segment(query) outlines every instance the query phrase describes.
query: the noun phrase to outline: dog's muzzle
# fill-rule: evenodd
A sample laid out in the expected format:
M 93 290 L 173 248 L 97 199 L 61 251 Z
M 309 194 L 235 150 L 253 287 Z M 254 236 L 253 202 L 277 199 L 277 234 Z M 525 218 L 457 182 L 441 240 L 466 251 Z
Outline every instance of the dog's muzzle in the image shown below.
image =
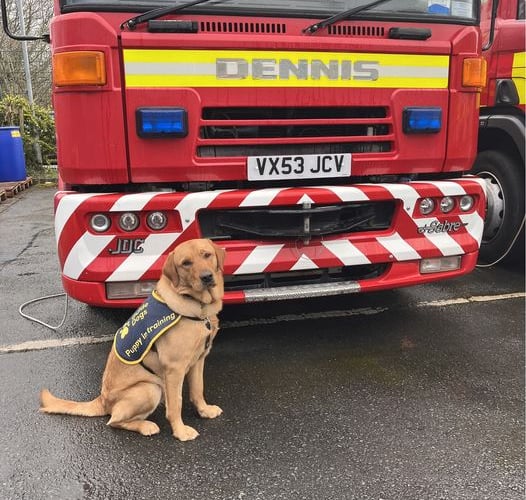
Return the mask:
M 213 273 L 209 271 L 208 271 L 201 273 L 200 278 L 203 285 L 207 287 L 211 287 L 215 286 L 215 282 Z

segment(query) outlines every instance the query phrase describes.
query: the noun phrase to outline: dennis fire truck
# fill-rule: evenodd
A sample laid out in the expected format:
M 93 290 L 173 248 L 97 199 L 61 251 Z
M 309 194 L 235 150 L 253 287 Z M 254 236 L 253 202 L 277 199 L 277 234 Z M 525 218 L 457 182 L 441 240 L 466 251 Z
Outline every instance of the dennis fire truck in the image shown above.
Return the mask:
M 493 42 L 484 54 L 488 64 L 488 83 L 482 94 L 478 154 L 473 171 L 487 181 L 487 214 L 480 255 L 481 259 L 489 264 L 495 263 L 503 259 L 524 261 L 525 176 L 525 119 L 526 85 L 525 41 L 526 25 L 524 0 L 500 0 L 496 20 Z
M 70 296 L 89 304 L 112 307 L 136 307 L 153 288 L 166 255 L 181 241 L 197 237 L 209 238 L 228 251 L 224 267 L 227 303 L 287 299 L 379 290 L 419 284 L 466 274 L 475 267 L 483 231 L 486 181 L 468 175 L 476 155 L 480 94 L 487 78 L 481 51 L 483 37 L 492 38 L 494 6 L 481 10 L 476 0 L 265 0 L 208 0 L 180 1 L 144 0 L 56 0 L 50 35 L 53 58 L 53 91 L 61 187 L 55 202 L 56 237 L 64 287 Z

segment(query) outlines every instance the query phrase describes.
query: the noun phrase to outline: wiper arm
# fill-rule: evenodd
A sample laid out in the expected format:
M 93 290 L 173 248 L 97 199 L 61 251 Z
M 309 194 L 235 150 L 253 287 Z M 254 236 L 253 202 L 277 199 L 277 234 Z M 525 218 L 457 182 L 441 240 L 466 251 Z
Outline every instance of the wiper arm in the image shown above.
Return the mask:
M 192 6 L 210 1 L 211 0 L 194 0 L 189 2 L 178 5 L 174 5 L 167 7 L 163 7 L 150 10 L 142 14 L 132 18 L 122 23 L 120 27 L 122 29 L 128 28 L 130 30 L 134 30 L 137 25 L 144 23 L 151 20 L 157 19 L 165 15 L 177 12 Z
M 349 18 L 354 15 L 377 6 L 378 5 L 391 1 L 392 0 L 375 0 L 375 1 L 349 9 L 340 13 L 336 14 L 317 23 L 315 23 L 303 29 L 303 32 L 307 34 L 312 34 L 323 28 L 333 25 L 341 20 Z

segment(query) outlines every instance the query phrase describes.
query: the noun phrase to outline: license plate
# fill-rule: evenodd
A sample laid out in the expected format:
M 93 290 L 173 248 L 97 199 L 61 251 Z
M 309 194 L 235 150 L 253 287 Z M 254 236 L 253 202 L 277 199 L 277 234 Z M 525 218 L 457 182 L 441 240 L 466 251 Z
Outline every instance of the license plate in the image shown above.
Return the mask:
M 350 176 L 351 170 L 351 154 L 315 154 L 311 155 L 269 156 L 247 157 L 247 176 L 249 181 L 268 180 L 304 179 L 338 177 L 346 177 Z

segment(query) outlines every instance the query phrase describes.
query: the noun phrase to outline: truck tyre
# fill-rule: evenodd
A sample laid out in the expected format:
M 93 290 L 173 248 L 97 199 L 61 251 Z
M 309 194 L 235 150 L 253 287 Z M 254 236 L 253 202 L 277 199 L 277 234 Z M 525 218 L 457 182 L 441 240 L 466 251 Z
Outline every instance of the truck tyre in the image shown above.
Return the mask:
M 471 172 L 486 180 L 487 187 L 487 210 L 479 258 L 482 263 L 491 265 L 501 260 L 505 262 L 512 262 L 523 261 L 524 253 L 524 228 L 525 206 L 524 179 L 524 166 L 512 157 L 500 151 L 489 150 L 479 153 Z

